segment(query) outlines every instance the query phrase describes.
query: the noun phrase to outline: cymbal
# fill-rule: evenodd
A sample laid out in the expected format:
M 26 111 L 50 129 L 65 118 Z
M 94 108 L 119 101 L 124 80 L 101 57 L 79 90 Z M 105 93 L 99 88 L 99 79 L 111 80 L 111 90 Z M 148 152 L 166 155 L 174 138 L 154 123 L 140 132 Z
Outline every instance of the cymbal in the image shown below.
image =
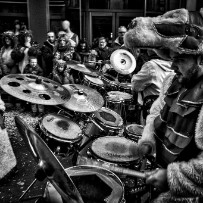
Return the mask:
M 110 59 L 111 64 L 116 71 L 121 74 L 126 75 L 132 73 L 136 67 L 136 61 L 134 56 L 128 51 L 124 49 L 118 49 L 112 53 Z
M 97 75 L 96 71 L 94 72 L 88 68 L 87 68 L 85 64 L 82 64 L 76 61 L 68 61 L 67 63 L 67 67 L 80 72 L 85 74 L 88 75 L 95 77 L 98 77 L 98 73 Z
M 55 105 L 62 104 L 69 100 L 70 98 L 70 94 L 67 89 L 58 83 L 47 78 L 30 74 L 10 74 L 1 78 L 0 83 L 2 89 L 9 94 L 22 100 L 37 104 L 50 105 Z
M 71 96 L 70 100 L 62 105 L 63 106 L 68 109 L 73 111 L 85 113 L 94 112 L 100 109 L 104 104 L 104 100 L 102 96 L 95 90 L 87 86 L 75 84 L 65 84 L 67 85 L 62 85 L 70 92 Z
M 31 152 L 32 154 L 39 166 L 44 172 L 49 180 L 62 197 L 63 198 L 65 202 L 76 203 L 84 203 L 81 196 L 70 177 L 65 171 L 63 167 L 56 157 L 51 151 L 49 148 L 39 135 L 23 120 L 18 116 L 16 116 L 15 119 L 16 125 L 28 148 Z

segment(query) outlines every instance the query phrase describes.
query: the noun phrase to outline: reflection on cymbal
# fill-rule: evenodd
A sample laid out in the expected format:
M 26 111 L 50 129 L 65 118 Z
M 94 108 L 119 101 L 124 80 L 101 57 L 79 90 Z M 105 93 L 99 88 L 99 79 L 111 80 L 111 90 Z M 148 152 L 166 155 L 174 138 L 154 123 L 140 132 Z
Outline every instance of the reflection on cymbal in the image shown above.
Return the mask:
M 58 83 L 47 78 L 35 75 L 29 74 L 12 74 L 5 76 L 0 80 L 0 84 L 3 90 L 9 94 L 22 100 L 27 101 L 33 103 L 47 105 L 55 105 L 62 104 L 69 100 L 70 96 L 70 94 L 67 89 Z
M 83 85 L 73 84 L 68 84 L 66 85 L 62 85 L 70 92 L 71 96 L 71 97 L 69 101 L 63 104 L 64 107 L 68 109 L 73 111 L 86 113 L 90 112 L 94 112 L 100 109 L 104 104 L 104 100 L 102 96 L 95 90 L 89 87 Z

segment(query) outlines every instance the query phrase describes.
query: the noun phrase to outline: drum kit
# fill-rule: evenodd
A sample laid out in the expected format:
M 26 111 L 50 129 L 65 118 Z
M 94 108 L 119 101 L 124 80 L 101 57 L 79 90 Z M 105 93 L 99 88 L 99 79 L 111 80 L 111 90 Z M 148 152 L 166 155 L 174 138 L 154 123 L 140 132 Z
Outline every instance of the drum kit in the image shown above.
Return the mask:
M 124 195 L 132 191 L 133 198 L 138 197 L 140 190 L 143 192 L 146 188 L 143 189 L 145 173 L 138 170 L 144 169 L 143 162 L 138 156 L 137 147 L 137 142 L 142 132 L 143 127 L 135 124 L 127 125 L 125 119 L 133 103 L 133 98 L 129 91 L 131 84 L 122 84 L 122 91 L 118 81 L 114 80 L 111 76 L 105 75 L 100 72 L 91 70 L 75 61 L 68 63 L 68 67 L 84 74 L 84 84 L 71 84 L 61 85 L 49 79 L 43 77 L 30 74 L 12 74 L 4 77 L 0 80 L 0 84 L 3 90 L 13 96 L 25 101 L 37 104 L 51 105 L 60 109 L 57 113 L 51 113 L 47 114 L 39 121 L 38 128 L 34 130 L 29 126 L 18 116 L 15 117 L 16 125 L 28 148 L 36 161 L 43 176 L 48 178 L 47 185 L 43 197 L 46 202 L 68 202 L 73 203 L 98 202 L 121 203 L 126 202 L 127 197 Z M 124 74 L 128 74 L 134 70 L 136 62 L 134 61 L 129 52 L 122 50 L 112 54 L 111 59 L 112 64 L 116 66 L 115 70 Z M 67 157 L 72 155 L 76 155 L 76 164 L 72 167 L 64 169 L 56 156 L 61 156 Z M 27 191 L 20 197 L 21 201 Z M 81 119 L 83 124 L 80 124 Z

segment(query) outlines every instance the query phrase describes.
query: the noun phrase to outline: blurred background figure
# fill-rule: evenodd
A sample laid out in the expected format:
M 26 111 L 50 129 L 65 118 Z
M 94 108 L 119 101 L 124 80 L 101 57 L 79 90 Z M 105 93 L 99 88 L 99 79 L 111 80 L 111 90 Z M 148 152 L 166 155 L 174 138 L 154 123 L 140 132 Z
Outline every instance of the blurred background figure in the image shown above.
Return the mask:
M 88 43 L 85 38 L 84 38 L 80 40 L 77 48 L 77 52 L 80 56 L 81 58 L 81 62 L 84 63 L 88 62 L 90 53 L 90 49 Z
M 124 26 L 120 26 L 118 29 L 118 36 L 112 44 L 111 46 L 114 50 L 118 49 L 123 46 L 124 46 L 124 39 L 123 41 L 125 33 L 127 32 L 127 28 Z
M 49 31 L 48 33 L 47 31 L 47 39 L 44 43 L 41 49 L 42 55 L 42 67 L 44 72 L 44 76 L 49 76 L 51 72 L 52 74 L 53 68 L 53 62 L 54 54 L 56 47 L 56 37 L 54 32 L 53 31 Z
M 76 46 L 77 46 L 79 42 L 79 38 L 77 34 L 72 32 L 70 28 L 70 22 L 68 20 L 64 20 L 63 22 L 62 20 L 62 27 L 63 31 L 65 31 L 67 39 L 69 40 L 69 39 L 73 40 L 76 44 Z

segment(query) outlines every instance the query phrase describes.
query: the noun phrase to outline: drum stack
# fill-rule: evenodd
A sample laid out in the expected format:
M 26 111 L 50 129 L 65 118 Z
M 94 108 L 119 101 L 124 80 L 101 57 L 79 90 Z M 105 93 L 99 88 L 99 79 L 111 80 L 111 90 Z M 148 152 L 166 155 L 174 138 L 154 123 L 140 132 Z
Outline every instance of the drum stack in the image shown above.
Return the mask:
M 111 203 L 134 202 L 141 202 L 141 196 L 147 192 L 147 188 L 144 183 L 145 175 L 141 170 L 145 169 L 150 165 L 139 158 L 137 148 L 137 142 L 142 133 L 143 127 L 134 123 L 134 124 L 128 122 L 128 115 L 133 113 L 134 102 L 131 93 L 131 84 L 127 83 L 120 83 L 113 75 L 104 74 L 99 71 L 89 69 L 83 64 L 69 62 L 68 66 L 84 75 L 82 84 L 71 84 L 61 85 L 49 79 L 43 77 L 26 74 L 15 74 L 3 77 L 0 82 L 2 89 L 13 96 L 28 102 L 53 106 L 55 112 L 46 114 L 39 122 L 38 127 L 35 131 L 23 121 L 20 117 L 16 117 L 16 124 L 20 133 L 40 168 L 49 180 L 46 187 L 43 198 L 48 202 L 69 202 L 73 203 L 94 202 L 107 202 Z M 119 73 L 124 75 L 131 74 L 137 64 L 133 56 L 125 50 L 116 50 L 111 57 L 111 66 Z M 72 167 L 65 170 L 57 158 L 61 156 L 69 158 L 72 157 Z

